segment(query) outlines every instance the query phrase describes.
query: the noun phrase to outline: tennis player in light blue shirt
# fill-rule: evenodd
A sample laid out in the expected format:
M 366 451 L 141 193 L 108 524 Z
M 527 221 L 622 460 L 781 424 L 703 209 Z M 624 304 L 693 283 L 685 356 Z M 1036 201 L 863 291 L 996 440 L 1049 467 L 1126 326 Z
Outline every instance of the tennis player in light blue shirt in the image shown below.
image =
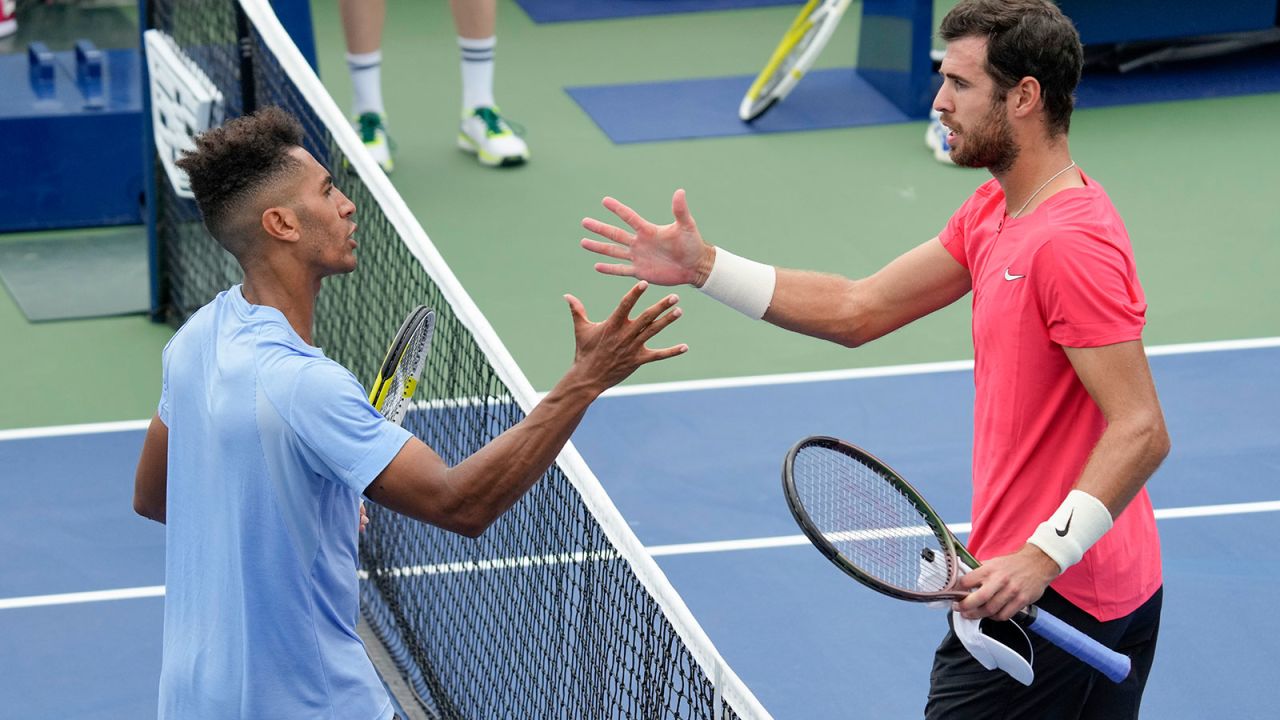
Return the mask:
M 160 695 L 161 717 L 392 718 L 391 704 L 357 636 L 358 594 L 356 571 L 360 495 L 411 437 L 405 429 L 384 420 L 365 399 L 355 376 L 299 337 L 278 309 L 247 303 L 238 284 L 193 315 L 170 342 L 163 356 L 163 387 L 158 415 L 168 428 L 169 467 L 184 469 L 168 486 L 165 630 Z
M 684 353 L 686 345 L 650 350 L 644 344 L 681 315 L 672 294 L 630 318 L 646 283 L 636 283 L 606 321 L 590 322 L 580 301 L 566 295 L 574 325 L 575 360 L 564 376 L 527 417 L 455 467 L 448 467 L 430 447 L 375 412 L 356 378 L 311 343 L 315 302 L 324 278 L 356 270 L 354 206 L 334 185 L 331 175 L 303 147 L 298 120 L 278 108 L 267 108 L 196 137 L 196 149 L 180 160 L 210 233 L 240 263 L 245 279 L 193 314 L 164 350 L 161 401 L 146 435 L 135 479 L 134 510 L 167 526 L 166 597 L 158 717 L 164 720 L 388 720 L 394 709 L 355 631 L 358 614 L 357 555 L 361 494 L 395 511 L 467 536 L 478 536 L 545 473 L 594 399 L 646 363 Z

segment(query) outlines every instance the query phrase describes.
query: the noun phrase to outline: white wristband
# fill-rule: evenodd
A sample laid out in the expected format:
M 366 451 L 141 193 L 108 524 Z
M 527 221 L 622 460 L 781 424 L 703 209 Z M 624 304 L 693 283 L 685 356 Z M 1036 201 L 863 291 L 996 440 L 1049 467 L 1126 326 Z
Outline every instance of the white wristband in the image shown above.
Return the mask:
M 754 319 L 761 319 L 769 307 L 776 283 L 776 273 L 774 267 L 736 256 L 717 246 L 713 266 L 701 289 L 703 293 Z
M 1107 507 L 1094 496 L 1079 490 L 1072 490 L 1054 514 L 1046 521 L 1039 525 L 1028 541 L 1038 547 L 1058 564 L 1063 571 L 1080 561 L 1086 551 L 1112 527 L 1113 519 Z

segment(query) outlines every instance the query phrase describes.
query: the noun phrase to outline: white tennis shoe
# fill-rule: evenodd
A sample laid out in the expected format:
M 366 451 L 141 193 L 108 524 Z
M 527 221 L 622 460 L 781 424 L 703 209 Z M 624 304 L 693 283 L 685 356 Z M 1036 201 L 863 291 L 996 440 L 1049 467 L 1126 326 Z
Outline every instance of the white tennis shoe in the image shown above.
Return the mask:
M 475 154 L 482 164 L 492 167 L 521 165 L 529 160 L 529 148 L 518 132 L 499 113 L 496 107 L 480 107 L 463 116 L 457 140 L 458 147 L 465 151 Z
M 16 10 L 16 0 L 0 0 L 0 38 L 4 38 L 12 35 L 17 32 Z
M 379 165 L 387 173 L 391 173 L 394 167 L 394 162 L 391 155 L 392 142 L 387 132 L 383 116 L 373 112 L 367 112 L 356 117 L 353 122 L 363 144 Z
M 950 156 L 950 147 L 947 141 L 950 130 L 940 122 L 940 112 L 931 109 L 925 136 L 925 144 L 933 153 L 935 159 L 944 164 L 954 164 Z

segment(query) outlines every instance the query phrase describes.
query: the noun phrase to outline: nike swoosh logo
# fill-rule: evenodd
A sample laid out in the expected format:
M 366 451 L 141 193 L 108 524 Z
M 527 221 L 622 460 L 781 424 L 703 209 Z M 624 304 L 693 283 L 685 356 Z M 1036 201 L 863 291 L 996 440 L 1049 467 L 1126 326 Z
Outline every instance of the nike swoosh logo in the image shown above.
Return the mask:
M 1004 273 L 1004 279 L 1007 281 L 1011 281 L 1024 278 L 1025 275 L 1011 275 L 1007 267 Z
M 1070 514 L 1066 523 L 1063 528 L 1059 530 L 1055 528 L 1055 533 L 1060 537 L 1064 537 L 1067 535 L 1074 513 L 1073 509 Z

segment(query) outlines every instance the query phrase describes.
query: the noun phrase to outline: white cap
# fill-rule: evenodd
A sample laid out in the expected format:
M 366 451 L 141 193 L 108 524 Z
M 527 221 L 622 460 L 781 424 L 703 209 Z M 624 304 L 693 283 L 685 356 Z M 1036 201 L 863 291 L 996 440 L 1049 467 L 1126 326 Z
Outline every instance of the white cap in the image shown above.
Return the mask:
M 987 670 L 1000 669 L 1022 684 L 1029 686 L 1035 677 L 1032 666 L 1033 654 L 1030 640 L 1020 626 L 1011 621 L 997 621 L 986 618 L 979 620 L 963 618 L 958 611 L 952 611 L 953 629 L 961 642 L 974 658 Z M 1000 634 L 1001 640 L 994 636 Z

